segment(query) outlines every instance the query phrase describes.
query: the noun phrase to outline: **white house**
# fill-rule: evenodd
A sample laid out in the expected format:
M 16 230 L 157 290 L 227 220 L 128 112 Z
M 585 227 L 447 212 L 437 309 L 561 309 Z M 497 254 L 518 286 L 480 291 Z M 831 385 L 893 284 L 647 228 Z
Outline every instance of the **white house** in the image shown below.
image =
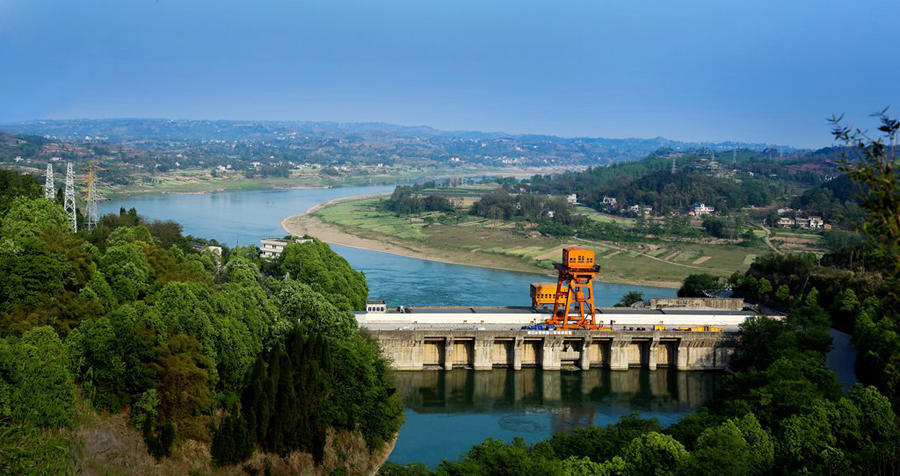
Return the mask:
M 572 194 L 567 195 L 566 199 L 568 203 L 573 205 L 577 204 L 577 194 L 574 193 Z
M 266 238 L 260 240 L 262 244 L 260 256 L 264 259 L 277 259 L 283 251 L 285 246 L 292 243 L 303 243 L 310 240 L 304 239 L 298 239 Z
M 696 216 L 700 216 L 712 214 L 715 212 L 715 208 L 707 205 L 702 202 L 692 204 L 692 208 L 689 212 L 690 215 Z
M 612 208 L 616 208 L 617 206 L 617 198 L 613 197 L 604 196 L 602 200 L 602 205 L 611 207 Z
M 823 219 L 817 216 L 813 216 L 809 218 L 809 228 L 814 229 L 819 229 L 823 228 L 825 224 Z
M 781 217 L 778 221 L 778 225 L 785 228 L 794 226 L 795 222 L 793 218 L 787 217 Z

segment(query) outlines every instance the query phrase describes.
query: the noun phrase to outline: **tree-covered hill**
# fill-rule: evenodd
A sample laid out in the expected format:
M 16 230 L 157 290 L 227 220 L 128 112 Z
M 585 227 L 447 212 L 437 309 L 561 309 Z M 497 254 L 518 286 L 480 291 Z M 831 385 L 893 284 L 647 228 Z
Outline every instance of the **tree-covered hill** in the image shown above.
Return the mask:
M 79 459 L 72 433 L 80 424 L 78 402 L 87 402 L 95 411 L 126 415 L 152 455 L 164 459 L 190 440 L 212 449 L 195 464 L 236 464 L 256 450 L 284 456 L 296 451 L 310 454 L 321 464 L 327 435 L 339 430 L 360 434 L 371 451 L 391 440 L 402 421 L 402 406 L 387 375 L 388 366 L 375 343 L 357 329 L 351 310 L 362 308 L 367 292 L 365 278 L 321 241 L 289 245 L 278 263 L 261 262 L 256 248 L 223 249 L 221 255 L 206 246 L 206 241 L 183 236 L 174 222 L 146 222 L 133 209 L 104 217 L 95 231 L 71 233 L 62 206 L 45 198 L 33 178 L 6 171 L 0 171 L 0 328 L 0 474 L 72 472 Z
M 638 205 L 653 207 L 655 213 L 685 212 L 691 203 L 702 202 L 724 212 L 751 206 L 766 206 L 776 199 L 785 199 L 802 193 L 812 187 L 828 186 L 829 181 L 840 174 L 838 161 L 845 148 L 830 148 L 811 152 L 795 152 L 783 157 L 775 156 L 764 151 L 734 150 L 717 157 L 713 151 L 696 150 L 685 153 L 665 149 L 656 151 L 641 160 L 602 167 L 592 167 L 580 172 L 569 172 L 556 175 L 540 175 L 510 186 L 541 194 L 561 194 L 576 193 L 580 202 L 598 209 L 604 208 L 603 197 L 615 198 L 619 206 Z

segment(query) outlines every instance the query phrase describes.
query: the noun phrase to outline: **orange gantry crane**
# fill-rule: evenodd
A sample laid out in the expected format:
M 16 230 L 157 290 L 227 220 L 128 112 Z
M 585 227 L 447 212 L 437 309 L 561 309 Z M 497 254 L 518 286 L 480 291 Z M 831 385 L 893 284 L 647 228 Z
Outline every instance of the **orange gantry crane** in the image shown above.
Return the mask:
M 583 329 L 594 330 L 598 329 L 595 313 L 595 305 L 593 287 L 593 279 L 600 273 L 600 266 L 596 263 L 594 251 L 586 248 L 578 247 L 567 247 L 562 250 L 562 262 L 554 265 L 559 273 L 554 297 L 552 317 L 545 323 L 562 329 Z

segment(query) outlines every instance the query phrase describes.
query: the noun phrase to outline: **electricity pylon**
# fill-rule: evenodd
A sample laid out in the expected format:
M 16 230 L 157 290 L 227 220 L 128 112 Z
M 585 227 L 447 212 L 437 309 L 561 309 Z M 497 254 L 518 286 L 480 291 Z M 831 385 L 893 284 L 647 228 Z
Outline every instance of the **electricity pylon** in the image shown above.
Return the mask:
M 52 164 L 53 163 L 47 162 L 44 191 L 44 195 L 46 199 L 52 201 L 55 199 L 55 195 L 54 174 Z
M 64 207 L 68 218 L 70 222 L 73 233 L 77 233 L 77 218 L 75 197 L 73 164 L 71 162 L 67 162 L 67 167 L 65 187 L 64 198 Z
M 98 221 L 97 198 L 97 188 L 95 172 L 96 168 L 94 164 L 90 164 L 87 180 L 87 197 L 86 202 L 87 206 L 86 221 L 86 227 L 89 231 L 94 229 Z

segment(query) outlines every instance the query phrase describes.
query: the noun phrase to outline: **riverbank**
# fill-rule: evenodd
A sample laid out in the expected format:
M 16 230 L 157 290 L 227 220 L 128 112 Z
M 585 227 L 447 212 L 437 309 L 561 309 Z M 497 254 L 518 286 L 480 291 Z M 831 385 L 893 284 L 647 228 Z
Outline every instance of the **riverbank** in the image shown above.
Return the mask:
M 494 259 L 487 262 L 479 256 L 470 256 L 450 250 L 436 248 L 423 244 L 389 240 L 368 238 L 347 232 L 337 225 L 330 224 L 313 215 L 318 210 L 334 204 L 356 200 L 362 197 L 353 197 L 333 200 L 312 207 L 303 214 L 287 217 L 282 222 L 282 228 L 288 233 L 298 236 L 310 235 L 328 243 L 354 248 L 385 253 L 431 261 L 521 272 L 551 274 L 547 269 L 539 269 L 510 260 Z
M 177 193 L 183 194 L 282 189 L 323 188 L 361 186 L 390 185 L 419 182 L 426 180 L 491 176 L 527 177 L 537 174 L 555 173 L 565 170 L 557 167 L 535 168 L 501 167 L 480 168 L 398 168 L 384 171 L 364 169 L 352 170 L 334 175 L 325 173 L 320 169 L 292 170 L 290 177 L 246 178 L 243 172 L 229 170 L 212 173 L 206 170 L 195 169 L 136 176 L 132 184 L 105 186 L 102 191 L 105 198 L 114 199 L 140 195 Z M 41 173 L 35 169 L 31 173 Z
M 482 224 L 445 225 L 434 223 L 428 225 L 428 234 L 404 239 L 397 236 L 358 226 L 351 226 L 323 219 L 321 212 L 341 205 L 355 207 L 372 201 L 385 195 L 363 196 L 337 199 L 315 205 L 300 215 L 289 216 L 282 221 L 282 228 L 288 233 L 299 236 L 308 235 L 316 237 L 328 243 L 432 261 L 519 272 L 534 273 L 555 276 L 552 265 L 562 247 L 572 245 L 587 245 L 607 251 L 613 245 L 575 240 L 565 240 L 548 237 L 536 238 L 524 238 L 530 246 L 524 247 L 514 241 L 522 238 L 509 236 L 507 228 L 490 229 Z M 681 284 L 681 276 L 677 274 L 677 279 L 649 279 L 639 277 L 655 275 L 644 271 L 644 261 L 656 264 L 653 257 L 648 256 L 636 266 L 624 267 L 618 261 L 630 258 L 628 250 L 620 249 L 612 252 L 621 257 L 603 273 L 601 282 L 677 289 Z M 508 243 L 508 247 L 501 249 L 492 240 Z M 696 268 L 688 266 L 679 273 L 683 274 Z M 358 210 L 350 210 L 351 214 L 366 215 Z M 472 245 L 472 241 L 481 241 L 481 246 Z M 679 267 L 683 265 L 663 263 L 667 266 Z M 458 246 L 447 246 L 453 242 Z

